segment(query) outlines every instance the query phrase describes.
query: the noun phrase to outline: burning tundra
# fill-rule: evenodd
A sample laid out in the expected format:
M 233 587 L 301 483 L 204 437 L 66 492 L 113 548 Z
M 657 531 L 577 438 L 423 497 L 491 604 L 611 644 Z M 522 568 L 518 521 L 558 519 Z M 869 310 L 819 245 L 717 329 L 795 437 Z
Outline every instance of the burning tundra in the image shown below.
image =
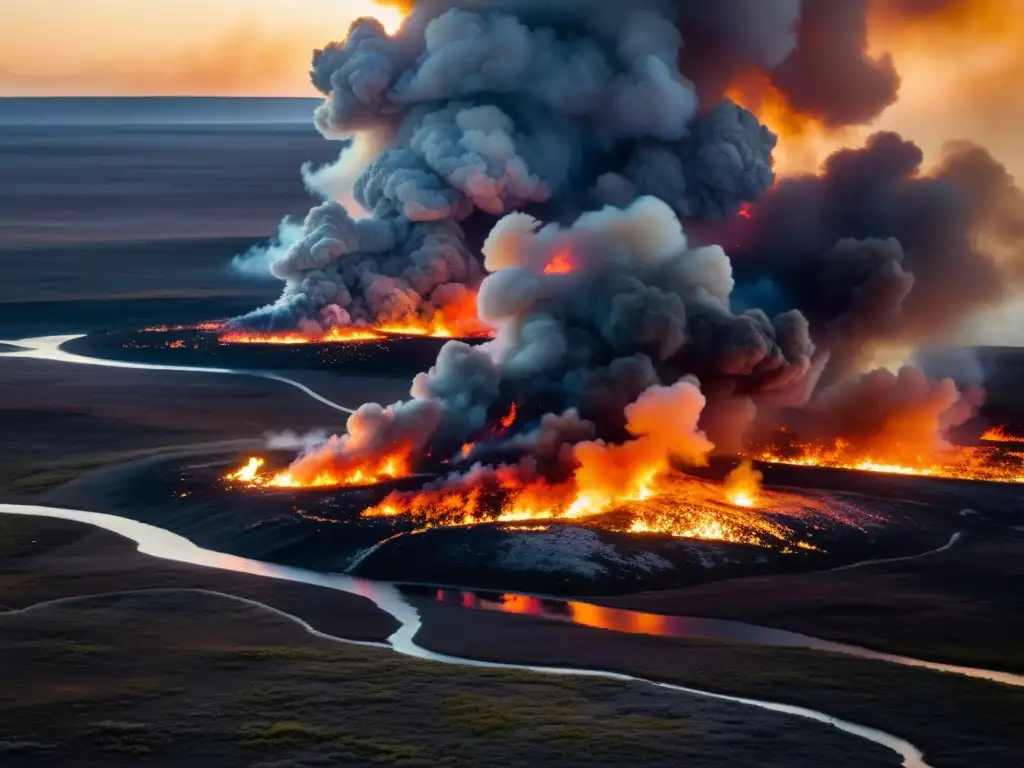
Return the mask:
M 862 148 L 838 150 L 816 174 L 775 179 L 772 155 L 778 136 L 724 93 L 751 103 L 750 82 L 767 88 L 774 108 L 833 129 L 869 122 L 895 100 L 899 82 L 891 57 L 868 54 L 865 0 L 788 0 L 710 4 L 693 0 L 592 3 L 581 0 L 434 0 L 406 5 L 409 16 L 394 37 L 368 18 L 314 57 L 313 82 L 327 96 L 315 119 L 323 135 L 347 142 L 337 166 L 305 173 L 308 184 L 328 199 L 246 263 L 262 260 L 285 285 L 281 299 L 233 322 L 237 333 L 336 333 L 411 324 L 490 336 L 482 345 L 448 341 L 431 369 L 415 377 L 409 401 L 360 408 L 344 433 L 308 450 L 279 475 L 249 464 L 235 481 L 270 487 L 342 486 L 429 472 L 437 478 L 415 493 L 395 492 L 366 516 L 410 515 L 428 525 L 504 520 L 605 518 L 629 506 L 624 529 L 756 541 L 789 515 L 830 515 L 759 487 L 759 476 L 745 463 L 722 485 L 682 478 L 681 469 L 705 464 L 713 452 L 751 455 L 764 460 L 1020 482 L 1022 457 L 998 442 L 968 449 L 953 446 L 948 434 L 971 418 L 982 399 L 979 383 L 957 368 L 952 377 L 934 377 L 929 364 L 869 372 L 874 359 L 941 341 L 976 311 L 1014 296 L 1024 278 L 1024 197 L 1005 170 L 982 147 L 952 144 L 937 167 L 926 170 L 922 150 L 895 133 L 877 133 Z M 896 24 L 961 7 L 960 0 L 887 5 Z

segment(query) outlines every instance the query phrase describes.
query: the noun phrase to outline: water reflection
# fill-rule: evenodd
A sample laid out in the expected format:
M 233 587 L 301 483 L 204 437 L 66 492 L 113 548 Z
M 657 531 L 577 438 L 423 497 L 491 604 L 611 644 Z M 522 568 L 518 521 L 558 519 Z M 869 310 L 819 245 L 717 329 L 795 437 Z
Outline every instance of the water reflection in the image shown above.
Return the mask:
M 1024 686 L 1024 675 L 938 663 L 880 652 L 792 632 L 733 621 L 683 616 L 669 616 L 608 607 L 584 602 L 511 593 L 402 586 L 400 592 L 411 597 L 428 598 L 438 602 L 473 610 L 480 610 L 531 616 L 614 632 L 685 639 L 736 642 L 766 646 L 810 649 L 964 675 L 1020 687 Z
M 847 646 L 795 633 L 729 621 L 679 616 L 669 616 L 608 607 L 585 602 L 565 600 L 514 593 L 441 589 L 408 586 L 401 589 L 403 593 L 416 597 L 427 597 L 435 601 L 472 610 L 483 610 L 539 617 L 604 630 L 627 633 L 680 638 L 720 639 L 780 646 L 807 647 L 822 650 L 845 650 Z

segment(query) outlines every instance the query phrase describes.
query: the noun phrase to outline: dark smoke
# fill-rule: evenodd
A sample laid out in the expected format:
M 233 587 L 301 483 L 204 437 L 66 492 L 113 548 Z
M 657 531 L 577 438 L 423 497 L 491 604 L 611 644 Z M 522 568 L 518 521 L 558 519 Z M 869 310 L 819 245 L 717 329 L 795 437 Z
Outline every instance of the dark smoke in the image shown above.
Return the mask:
M 532 461 L 567 455 L 558 449 L 571 436 L 597 435 L 606 440 L 626 439 L 626 408 L 646 394 L 698 375 L 705 387 L 734 394 L 706 411 L 733 432 L 745 429 L 736 412 L 761 401 L 797 406 L 810 396 L 827 356 L 817 353 L 801 315 L 792 311 L 772 318 L 757 310 L 735 315 L 729 305 L 733 282 L 728 258 L 719 247 L 691 248 L 675 213 L 663 201 L 645 197 L 624 210 L 610 208 L 582 215 L 572 227 L 544 226 L 525 214 L 511 214 L 500 220 L 483 246 L 488 274 L 479 292 L 479 315 L 497 329 L 496 339 L 478 347 L 451 341 L 442 350 L 434 367 L 414 381 L 411 400 L 387 408 L 387 445 L 414 445 L 418 455 L 453 456 L 462 444 L 475 440 L 513 403 L 519 404 L 519 424 L 541 424 L 541 431 L 513 432 L 505 450 L 531 450 Z M 322 467 L 348 461 L 347 445 L 335 442 L 301 461 Z M 550 274 L 545 268 L 560 256 L 571 259 L 572 271 Z M 424 412 L 435 415 L 432 427 L 424 431 Z M 363 408 L 377 414 L 381 406 L 369 405 Z
M 878 344 L 915 346 L 940 340 L 961 325 L 970 313 L 1008 298 L 1020 289 L 1024 257 L 1024 197 L 1004 168 L 982 148 L 962 142 L 948 146 L 944 161 L 928 175 L 921 172 L 922 150 L 894 133 L 877 133 L 864 148 L 840 150 L 825 162 L 821 175 L 789 178 L 780 181 L 753 209 L 753 218 L 740 223 L 739 244 L 731 256 L 743 283 L 769 279 L 777 287 L 782 306 L 798 307 L 811 323 L 813 338 L 833 352 L 833 364 L 845 369 Z
M 853 413 L 870 406 L 875 436 L 904 412 L 924 444 L 941 445 L 947 429 L 967 418 L 976 400 L 949 380 L 934 381 L 919 367 L 854 377 L 857 368 L 879 346 L 913 346 L 943 338 L 974 310 L 1004 300 L 1024 275 L 1024 203 L 1007 172 L 980 147 L 954 144 L 939 168 L 923 174 L 921 150 L 893 133 L 876 134 L 863 149 L 843 150 L 830 157 L 819 175 L 775 181 L 771 155 L 777 139 L 753 114 L 714 95 L 737 73 L 759 69 L 797 110 L 832 126 L 868 122 L 897 97 L 899 79 L 889 58 L 868 56 L 866 0 L 641 0 L 621 4 L 574 0 L 432 0 L 418 5 L 393 39 L 374 20 L 358 20 L 345 40 L 316 53 L 311 79 L 327 97 L 315 120 L 325 136 L 353 141 L 337 167 L 306 172 L 307 184 L 338 198 L 315 208 L 270 269 L 287 285 L 280 301 L 236 321 L 255 328 L 312 328 L 433 317 L 476 296 L 479 316 L 497 335 L 481 347 L 450 341 L 431 370 L 416 377 L 409 402 L 365 407 L 350 421 L 350 433 L 307 453 L 296 466 L 305 476 L 350 466 L 367 454 L 397 451 L 416 459 L 454 457 L 472 441 L 472 458 L 511 462 L 524 477 L 567 471 L 580 445 L 623 446 L 652 434 L 629 427 L 630 405 L 681 402 L 701 418 L 685 430 L 698 444 L 740 450 L 757 417 L 807 413 L 816 438 L 855 428 Z M 516 403 L 516 425 L 497 441 L 494 425 Z M 733 260 L 718 246 L 701 246 L 707 229 L 725 234 Z M 899 13 L 928 14 L 942 4 L 904 2 Z M 666 440 L 640 441 L 641 448 L 672 449 Z
M 727 101 L 701 110 L 694 84 L 678 68 L 684 42 L 677 23 L 683 21 L 729 45 L 731 53 L 750 63 L 776 64 L 793 49 L 798 2 L 758 5 L 734 1 L 712 7 L 702 3 L 593 3 L 580 0 L 463 2 L 441 0 L 418 5 L 401 32 L 391 39 L 374 19 L 356 21 L 345 41 L 316 52 L 311 81 L 328 97 L 315 116 L 318 127 L 328 138 L 358 137 L 380 147 L 362 168 L 348 159 L 359 147 L 350 147 L 345 173 L 322 171 L 306 174 L 311 186 L 356 203 L 373 218 L 355 222 L 335 205 L 311 211 L 300 240 L 270 268 L 287 285 L 279 302 L 240 319 L 238 324 L 259 329 L 325 327 L 340 323 L 371 323 L 405 317 L 428 319 L 459 295 L 452 285 L 475 289 L 481 277 L 474 254 L 497 217 L 521 209 L 570 220 L 590 205 L 626 204 L 648 193 L 669 201 L 682 217 L 724 219 L 763 194 L 774 181 L 771 158 L 776 138 L 747 111 Z
M 771 74 L 771 82 L 785 94 L 791 106 L 800 113 L 812 116 L 831 127 L 867 123 L 896 100 L 900 82 L 894 63 L 888 54 L 874 60 L 868 54 L 867 26 L 868 0 L 807 0 L 799 28 L 797 49 Z

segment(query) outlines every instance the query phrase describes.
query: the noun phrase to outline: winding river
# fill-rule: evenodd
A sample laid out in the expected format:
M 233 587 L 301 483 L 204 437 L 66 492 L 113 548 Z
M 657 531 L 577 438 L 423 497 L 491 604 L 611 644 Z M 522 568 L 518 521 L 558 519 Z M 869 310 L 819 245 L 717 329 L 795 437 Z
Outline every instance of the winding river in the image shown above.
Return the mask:
M 0 339 L 0 344 L 5 344 L 19 348 L 18 351 L 5 353 L 4 358 L 28 358 L 56 362 L 114 368 L 184 373 L 200 373 L 204 374 L 245 376 L 273 381 L 285 384 L 294 388 L 331 409 L 349 414 L 354 414 L 354 410 L 328 399 L 300 382 L 275 373 L 266 371 L 137 363 L 97 358 L 71 353 L 61 348 L 63 344 L 84 337 L 84 334 L 36 337 L 10 341 Z
M 271 564 L 207 550 L 174 533 L 130 519 L 99 513 L 46 507 L 0 504 L 0 514 L 53 518 L 91 525 L 135 541 L 141 553 L 166 560 L 328 588 L 367 598 L 399 623 L 399 627 L 387 640 L 386 647 L 403 655 L 434 662 L 457 665 L 642 683 L 683 694 L 748 706 L 817 722 L 885 747 L 900 755 L 904 768 L 932 768 L 925 760 L 922 751 L 906 740 L 883 731 L 840 719 L 816 710 L 781 703 L 720 694 L 636 677 L 617 672 L 487 662 L 433 652 L 416 644 L 415 639 L 421 625 L 420 614 L 395 586 L 348 577 Z M 322 633 L 300 618 L 251 600 L 243 600 L 248 604 L 265 608 L 297 624 L 307 631 L 321 638 L 344 643 L 351 641 Z M 23 614 L 24 610 L 0 613 L 0 623 L 7 616 Z M 65 598 L 48 604 L 73 602 L 77 598 Z
M 931 768 L 918 748 L 899 737 L 807 708 L 704 691 L 607 671 L 495 663 L 436 653 L 416 644 L 415 639 L 422 623 L 418 610 L 398 586 L 337 574 L 330 574 L 262 562 L 204 549 L 175 533 L 127 518 L 100 513 L 44 507 L 0 504 L 0 514 L 53 518 L 96 526 L 134 541 L 141 553 L 167 560 L 329 588 L 367 598 L 399 623 L 399 628 L 385 644 L 361 643 L 321 633 L 302 619 L 257 602 L 219 593 L 212 594 L 263 608 L 293 622 L 315 636 L 332 641 L 385 647 L 403 655 L 441 663 L 637 682 L 685 694 L 744 705 L 815 721 L 883 746 L 900 755 L 904 768 Z M 736 622 L 680 616 L 663 616 L 532 595 L 480 593 L 466 590 L 431 588 L 422 594 L 469 609 L 521 613 L 613 631 L 687 638 L 715 639 L 781 647 L 798 647 L 962 675 L 1023 687 L 1024 676 L 925 661 L 865 649 L 790 632 Z M 155 371 L 249 376 L 276 381 L 293 387 L 335 411 L 353 413 L 352 409 L 332 401 L 298 382 L 272 372 L 135 363 L 94 358 L 63 351 L 61 345 L 82 335 L 62 335 L 3 342 L 20 348 L 2 358 L 30 358 L 58 362 Z M 32 609 L 0 613 L 0 619 Z M 73 602 L 84 598 L 72 597 L 53 602 Z

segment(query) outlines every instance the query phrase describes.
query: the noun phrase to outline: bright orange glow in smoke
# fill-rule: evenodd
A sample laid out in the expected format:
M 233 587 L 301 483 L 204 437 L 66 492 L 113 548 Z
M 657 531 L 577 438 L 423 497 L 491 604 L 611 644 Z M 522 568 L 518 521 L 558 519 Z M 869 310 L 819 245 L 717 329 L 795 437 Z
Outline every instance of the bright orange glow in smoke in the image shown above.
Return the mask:
M 400 28 L 405 19 L 411 11 L 414 4 L 411 0 L 373 0 L 370 15 L 380 21 L 389 35 L 394 35 Z
M 544 274 L 566 274 L 572 272 L 577 268 L 573 260 L 572 253 L 567 249 L 556 252 L 544 269 Z
M 517 405 L 513 402 L 507 414 L 499 420 L 499 424 L 501 429 L 500 432 L 506 431 L 515 424 L 517 416 Z
M 868 22 L 868 54 L 873 58 L 890 54 L 901 79 L 898 101 L 870 125 L 831 130 L 812 117 L 796 112 L 763 74 L 755 71 L 744 72 L 731 83 L 726 95 L 751 111 L 780 138 L 774 154 L 776 172 L 780 177 L 816 172 L 823 159 L 843 146 L 860 146 L 869 134 L 882 129 L 899 132 L 918 143 L 925 151 L 929 164 L 940 158 L 942 145 L 952 138 L 969 137 L 995 150 L 1012 167 L 1019 168 L 1022 161 L 1015 128 L 1024 117 L 1024 91 L 1019 86 L 1024 77 L 1024 4 L 1007 0 L 955 0 L 930 13 L 915 12 L 912 18 L 889 0 L 871 0 Z
M 773 153 L 774 166 L 777 174 L 782 177 L 796 174 L 816 172 L 822 159 L 855 137 L 855 131 L 831 129 L 812 116 L 795 111 L 784 95 L 771 84 L 767 75 L 757 70 L 749 70 L 734 80 L 726 92 L 726 96 L 755 114 L 759 120 L 778 136 L 779 141 Z M 749 206 L 745 206 L 739 215 L 750 219 Z

